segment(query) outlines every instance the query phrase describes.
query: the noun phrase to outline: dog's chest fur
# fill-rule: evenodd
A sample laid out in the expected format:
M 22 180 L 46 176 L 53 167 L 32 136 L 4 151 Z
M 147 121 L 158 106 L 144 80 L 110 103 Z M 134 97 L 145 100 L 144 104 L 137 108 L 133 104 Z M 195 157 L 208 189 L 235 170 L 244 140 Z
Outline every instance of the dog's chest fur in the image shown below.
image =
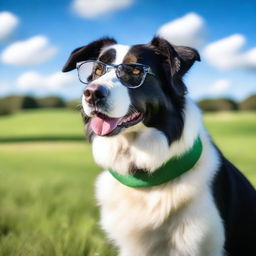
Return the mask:
M 121 256 L 155 256 L 161 255 L 183 256 L 195 255 L 200 256 L 218 256 L 223 255 L 224 232 L 222 223 L 214 202 L 210 186 L 211 181 L 218 167 L 218 156 L 207 135 L 202 129 L 200 133 L 204 149 L 200 159 L 194 168 L 181 177 L 160 186 L 134 189 L 121 184 L 117 181 L 106 171 L 99 176 L 96 185 L 96 195 L 98 203 L 101 207 L 101 224 L 111 240 L 121 249 Z M 125 148 L 130 149 L 133 156 L 141 156 L 139 159 L 130 159 L 138 165 L 154 162 L 157 168 L 157 157 L 163 162 L 164 157 L 184 149 L 182 145 L 174 144 L 173 151 L 166 150 L 152 152 L 153 149 L 165 148 L 160 134 L 153 129 L 148 128 L 141 132 L 140 136 L 153 136 L 155 140 L 150 139 L 151 146 L 145 143 L 150 140 L 144 140 L 144 147 L 133 147 L 138 141 L 127 139 L 125 143 L 125 135 L 119 138 L 117 137 L 115 142 L 107 138 L 96 139 L 93 148 L 95 160 L 99 163 L 104 162 L 107 168 L 114 165 L 127 171 L 129 162 L 122 159 L 122 155 L 127 153 Z M 191 125 L 196 119 L 186 117 L 183 137 L 184 145 L 198 133 L 199 126 Z M 117 147 L 119 141 L 124 147 L 122 151 Z M 188 104 L 187 113 L 194 108 Z M 142 157 L 140 149 L 145 153 Z
M 222 224 L 209 190 L 204 185 L 199 183 L 197 189 L 193 188 L 191 184 L 177 181 L 168 183 L 157 188 L 147 189 L 131 189 L 117 182 L 113 178 L 107 171 L 99 176 L 97 183 L 97 200 L 101 207 L 101 223 L 103 228 L 107 233 L 110 239 L 114 241 L 119 248 L 123 249 L 125 255 L 152 255 L 175 255 L 179 256 L 184 255 L 215 255 L 213 256 L 222 255 L 222 251 L 224 239 L 224 234 Z M 193 177 L 186 177 L 188 182 Z M 200 170 L 195 170 L 195 172 L 200 172 Z M 187 180 L 184 176 L 183 180 Z

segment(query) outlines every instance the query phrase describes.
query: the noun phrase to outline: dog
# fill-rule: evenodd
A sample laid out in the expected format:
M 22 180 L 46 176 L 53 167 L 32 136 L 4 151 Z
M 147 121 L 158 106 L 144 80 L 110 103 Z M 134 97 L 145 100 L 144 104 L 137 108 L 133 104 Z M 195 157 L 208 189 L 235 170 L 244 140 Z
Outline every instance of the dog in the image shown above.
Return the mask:
M 67 72 L 77 68 L 80 81 L 86 84 L 82 96 L 82 115 L 86 128 L 86 135 L 91 143 L 95 162 L 106 170 L 99 175 L 96 182 L 96 197 L 101 211 L 101 225 L 110 240 L 119 250 L 119 256 L 256 256 L 256 194 L 254 188 L 247 180 L 222 154 L 212 141 L 203 125 L 201 113 L 195 103 L 189 98 L 183 78 L 195 61 L 200 61 L 199 53 L 193 48 L 173 45 L 163 38 L 155 37 L 147 44 L 128 46 L 118 44 L 114 39 L 105 37 L 73 51 L 62 70 Z

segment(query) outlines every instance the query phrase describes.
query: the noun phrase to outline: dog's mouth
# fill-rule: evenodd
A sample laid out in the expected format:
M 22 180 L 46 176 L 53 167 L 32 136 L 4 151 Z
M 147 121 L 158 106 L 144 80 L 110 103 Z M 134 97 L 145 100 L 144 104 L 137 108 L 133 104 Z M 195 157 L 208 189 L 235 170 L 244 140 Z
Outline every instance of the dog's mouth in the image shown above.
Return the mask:
M 121 129 L 122 128 L 127 128 L 131 126 L 133 126 L 137 124 L 143 120 L 143 115 L 141 112 L 135 111 L 129 111 L 125 116 L 118 118 L 113 118 L 106 115 L 100 112 L 95 111 L 93 116 L 90 121 L 90 126 L 94 133 L 99 136 L 108 136 L 117 134 Z

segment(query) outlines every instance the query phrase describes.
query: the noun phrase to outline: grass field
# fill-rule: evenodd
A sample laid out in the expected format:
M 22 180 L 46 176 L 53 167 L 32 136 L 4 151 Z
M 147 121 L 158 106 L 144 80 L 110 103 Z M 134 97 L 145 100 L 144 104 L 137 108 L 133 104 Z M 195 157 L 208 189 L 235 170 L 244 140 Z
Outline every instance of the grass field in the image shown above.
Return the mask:
M 98 225 L 98 213 L 93 196 L 93 185 L 95 177 L 100 170 L 93 162 L 90 147 L 83 139 L 83 127 L 79 113 L 66 110 L 42 111 L 25 112 L 0 118 L 0 256 L 109 256 L 116 255 L 115 251 L 105 240 Z M 255 159 L 256 139 L 256 113 L 241 113 L 235 114 L 222 113 L 205 115 L 205 121 L 215 141 L 228 158 L 256 185 Z

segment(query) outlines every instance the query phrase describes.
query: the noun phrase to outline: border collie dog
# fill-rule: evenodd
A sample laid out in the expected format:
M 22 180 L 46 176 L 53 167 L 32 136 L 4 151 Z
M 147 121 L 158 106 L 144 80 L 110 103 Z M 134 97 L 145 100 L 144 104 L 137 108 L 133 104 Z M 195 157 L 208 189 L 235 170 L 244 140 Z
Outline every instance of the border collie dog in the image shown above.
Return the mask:
M 101 210 L 101 225 L 114 245 L 119 247 L 119 256 L 256 256 L 256 194 L 254 188 L 238 170 L 227 160 L 213 143 L 203 125 L 200 111 L 187 95 L 187 90 L 182 78 L 195 61 L 201 61 L 198 52 L 193 48 L 173 45 L 161 38 L 155 36 L 150 43 L 130 46 L 120 45 L 112 38 L 103 38 L 73 51 L 63 69 L 64 73 L 77 68 L 80 81 L 86 84 L 82 98 L 82 115 L 87 128 L 86 133 L 92 145 L 93 153 L 96 163 L 106 169 L 96 180 L 96 197 Z

